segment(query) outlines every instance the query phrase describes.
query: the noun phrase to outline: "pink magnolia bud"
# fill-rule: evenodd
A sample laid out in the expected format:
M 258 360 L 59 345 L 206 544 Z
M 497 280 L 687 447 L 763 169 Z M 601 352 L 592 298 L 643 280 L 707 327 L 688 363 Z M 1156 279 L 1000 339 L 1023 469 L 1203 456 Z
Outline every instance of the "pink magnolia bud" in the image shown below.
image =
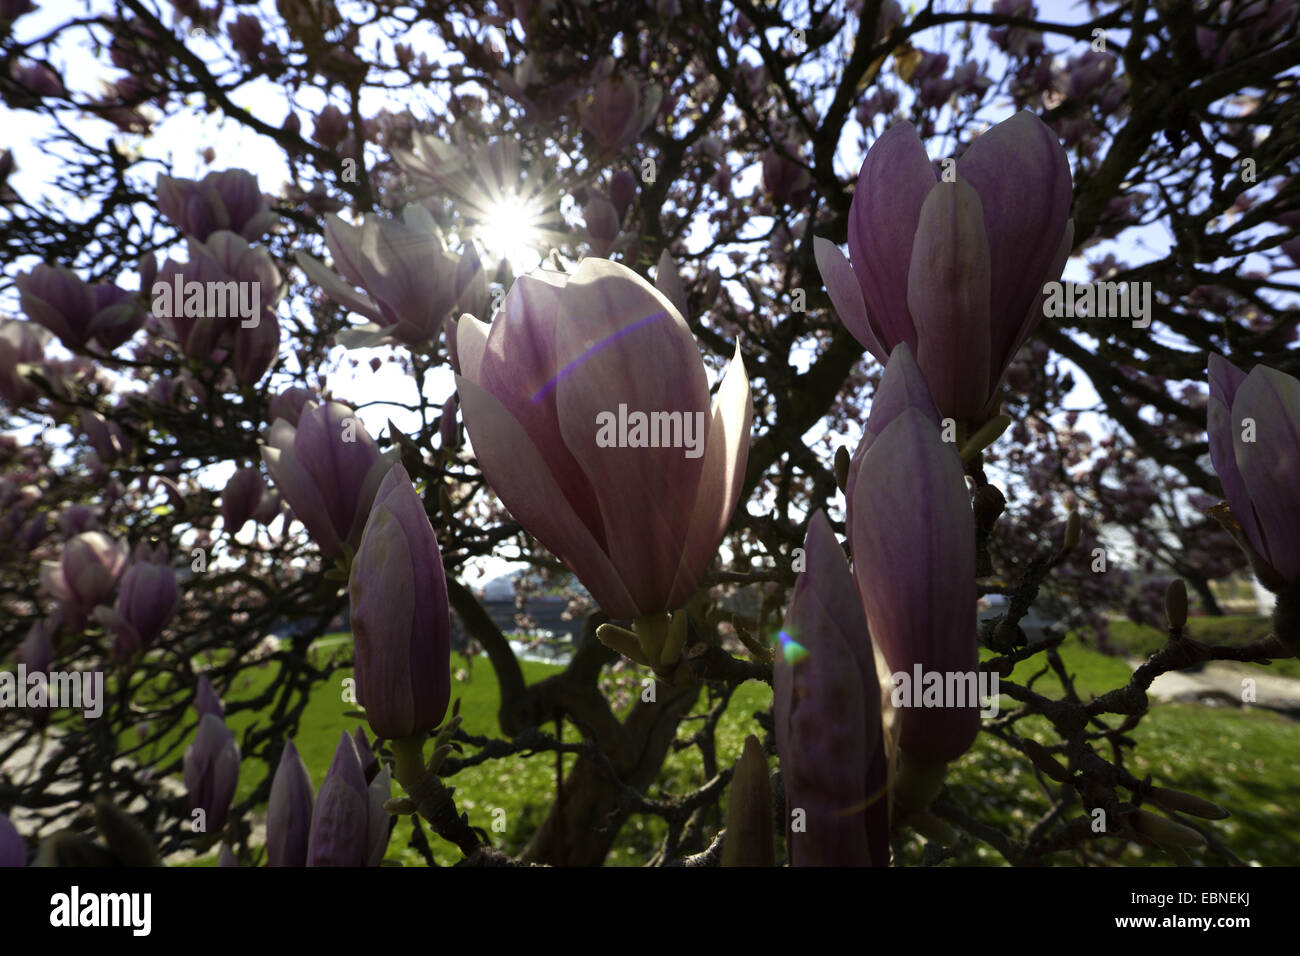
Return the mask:
M 201 719 L 204 715 L 210 714 L 224 720 L 225 712 L 224 704 L 206 675 L 201 675 L 198 681 L 194 706 Z
M 379 738 L 394 739 L 426 734 L 441 723 L 450 698 L 450 626 L 448 598 L 440 550 L 430 522 L 403 466 L 395 463 L 379 487 L 351 570 L 349 584 L 358 700 L 366 710 L 366 719 Z
M 799 576 L 786 614 L 773 669 L 775 732 L 788 813 L 797 807 L 806 813 L 806 828 L 788 828 L 787 841 L 791 866 L 884 866 L 889 860 L 888 828 L 889 798 L 886 789 L 886 756 L 880 685 L 871 638 L 858 593 L 843 552 L 824 513 L 818 509 L 809 525 L 805 544 L 806 570 Z
M 305 526 L 325 558 L 341 557 L 345 549 L 356 550 L 376 492 L 395 455 L 383 455 L 350 408 L 334 401 L 321 406 L 309 401 L 304 407 L 296 427 L 280 418 L 270 428 L 267 444 L 262 447 L 263 460 L 282 497 Z
M 631 78 L 620 75 L 611 75 L 597 81 L 592 99 L 579 105 L 579 120 L 584 129 L 591 137 L 600 153 L 611 153 L 626 147 L 637 141 L 642 132 L 656 115 L 662 98 L 662 89 L 651 86 L 642 99 L 642 86 Z
M 626 213 L 635 199 L 637 191 L 637 181 L 632 172 L 626 169 L 621 169 L 614 173 L 610 180 L 609 193 L 610 200 L 616 211 L 620 220 Z
M 240 758 L 240 750 L 233 732 L 228 729 L 218 716 L 208 713 L 201 717 L 194 741 L 186 750 L 183 761 L 183 771 L 191 810 L 204 810 L 205 833 L 218 833 L 225 825 L 238 781 Z
M 266 820 L 268 867 L 301 867 L 306 865 L 314 806 L 313 788 L 308 770 L 292 741 L 285 744 L 270 792 Z
M 151 647 L 175 614 L 181 598 L 176 575 L 170 564 L 138 559 L 122 576 L 116 606 L 112 609 L 96 608 L 97 617 L 115 634 L 115 656 L 120 662 Z
M 245 375 L 255 370 L 256 363 L 248 352 L 258 354 L 269 334 L 278 348 L 278 322 L 273 311 L 279 296 L 280 273 L 265 249 L 253 247 L 237 234 L 224 230 L 213 233 L 204 244 L 192 238 L 188 244 L 189 262 L 181 264 L 169 259 L 161 269 L 152 290 L 153 314 L 169 324 L 178 344 L 187 356 L 201 361 L 213 361 L 217 350 L 233 352 Z
M 588 241 L 593 256 L 605 257 L 614 249 L 619 232 L 619 217 L 613 205 L 605 199 L 597 195 L 590 198 L 584 207 L 584 216 Z
M 1066 155 L 1050 130 L 1032 113 L 1022 112 L 978 137 L 957 162 L 951 181 L 943 181 L 910 123 L 896 124 L 879 138 L 864 160 L 850 212 L 849 237 L 852 267 L 835 245 L 819 237 L 815 243 L 816 259 L 830 297 L 847 329 L 883 364 L 899 342 L 910 346 L 943 414 L 977 427 L 998 412 L 1002 374 L 1043 316 L 1043 284 L 1059 277 L 1072 245 L 1073 227 L 1068 218 L 1072 184 Z
M 371 784 L 367 785 L 362 764 L 353 739 L 343 731 L 332 762 L 318 794 L 312 818 L 306 865 L 310 867 L 325 866 L 378 866 L 382 860 L 389 834 L 389 814 L 382 808 L 390 789 L 388 769 L 383 769 Z
M 340 143 L 349 130 L 348 118 L 334 104 L 328 104 L 316 118 L 312 137 L 315 142 L 328 148 L 334 148 Z
M 975 624 L 975 552 L 974 521 L 962 467 L 954 445 L 945 441 L 922 401 L 899 408 L 893 401 L 874 406 L 867 425 L 871 444 L 860 460 L 854 485 L 850 539 L 855 574 L 873 640 L 881 650 L 891 673 L 939 674 L 947 687 L 950 675 L 975 675 L 978 663 Z M 899 708 L 900 748 L 922 763 L 943 763 L 968 750 L 979 729 L 979 695 L 963 706 L 911 706 Z M 899 346 L 885 371 L 909 359 L 905 346 Z M 912 372 L 910 389 L 921 389 L 920 377 Z
M 457 382 L 466 429 L 485 477 L 514 517 L 575 572 L 600 606 L 615 619 L 629 619 L 681 608 L 711 561 L 738 500 L 744 472 L 752 410 L 748 380 L 738 353 L 724 375 L 712 410 L 705 370 L 694 338 L 676 307 L 660 292 L 625 266 L 588 256 L 572 274 L 538 271 L 516 280 L 491 328 L 467 315 L 456 324 L 461 370 Z
M 1300 379 L 1259 364 L 1247 375 L 1219 355 L 1212 353 L 1209 360 L 1210 399 L 1208 409 L 1208 428 L 1211 459 L 1240 532 L 1239 536 L 1262 585 L 1276 592 L 1300 582 L 1300 502 L 1296 499 L 1300 481 Z
M 318 401 L 319 397 L 315 392 L 309 389 L 300 387 L 292 387 L 271 398 L 268 405 L 267 421 L 272 424 L 278 419 L 283 419 L 289 424 L 296 427 L 302 410 L 309 401 Z
M 246 467 L 237 470 L 228 481 L 221 495 L 221 509 L 223 520 L 227 533 L 234 535 L 252 517 L 259 506 L 267 487 L 259 471 L 254 468 Z

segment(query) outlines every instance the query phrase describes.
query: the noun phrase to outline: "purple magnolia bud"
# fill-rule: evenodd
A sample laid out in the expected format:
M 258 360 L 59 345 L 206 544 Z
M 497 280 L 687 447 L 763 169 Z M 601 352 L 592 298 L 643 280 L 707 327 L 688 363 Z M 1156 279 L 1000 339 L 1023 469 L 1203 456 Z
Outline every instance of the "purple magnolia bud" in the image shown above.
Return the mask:
M 240 867 L 238 860 L 229 844 L 223 843 L 218 854 L 218 867 Z
M 60 515 L 60 532 L 66 541 L 88 531 L 93 530 L 97 524 L 96 512 L 92 507 L 82 504 L 73 504 L 66 507 Z
M 637 179 L 629 169 L 621 169 L 614 173 L 610 180 L 609 193 L 610 201 L 614 207 L 620 220 L 626 213 L 635 199 L 637 191 Z
M 70 349 L 84 348 L 92 339 L 105 349 L 114 349 L 129 339 L 144 324 L 145 314 L 134 294 L 107 283 L 85 284 L 69 269 L 41 264 L 28 273 L 18 276 L 15 283 L 19 289 L 22 308 L 29 318 L 50 330 Z
M 589 245 L 593 256 L 604 257 L 614 248 L 619 234 L 619 217 L 614 207 L 609 201 L 598 195 L 593 195 L 584 206 L 584 217 Z
M 634 143 L 658 111 L 663 91 L 657 87 L 649 87 L 643 101 L 642 88 L 636 81 L 621 75 L 610 75 L 598 81 L 591 99 L 579 105 L 579 120 L 584 129 L 591 136 L 600 153 L 611 153 Z
M 445 250 L 440 232 L 429 213 L 417 204 L 406 208 L 403 221 L 373 215 L 367 216 L 361 226 L 350 226 L 334 215 L 326 218 L 326 241 L 341 278 L 313 257 L 301 252 L 295 257 L 306 274 L 327 296 L 350 311 L 369 319 L 371 324 L 340 333 L 338 343 L 349 348 L 377 345 L 390 340 L 416 346 L 433 338 L 480 271 L 476 253 L 467 252 L 464 270 L 461 257 Z
M 772 149 L 764 153 L 762 163 L 764 191 L 783 203 L 797 203 L 805 196 L 812 183 L 811 176 L 806 166 Z M 798 155 L 797 147 L 790 143 L 784 143 L 786 152 L 794 157 Z
M 52 636 L 58 629 L 57 615 L 54 620 L 44 618 L 38 619 L 34 622 L 18 649 L 18 660 L 25 665 L 28 673 L 50 673 L 53 656 L 53 645 Z M 48 725 L 52 712 L 50 708 L 42 707 L 33 707 L 27 713 L 37 727 L 44 727 Z
M 271 367 L 279 353 L 280 341 L 280 330 L 278 320 L 274 314 L 262 314 L 254 326 L 246 328 L 242 326 L 234 330 L 235 345 L 231 366 L 239 383 L 246 386 L 255 385 Z
M 1244 548 L 1263 587 L 1279 592 L 1300 582 L 1300 500 L 1296 497 L 1300 482 L 1300 380 L 1259 364 L 1247 375 L 1218 354 L 1210 354 L 1208 424 L 1211 459 L 1238 529 L 1230 528 Z
M 943 678 L 976 673 L 974 521 L 961 463 L 953 445 L 944 441 L 924 402 L 918 400 L 900 408 L 893 399 L 873 408 L 867 426 L 871 444 L 860 460 L 853 490 L 852 521 L 848 531 L 856 576 L 871 634 L 892 673 L 937 673 Z M 980 726 L 978 697 L 962 706 L 899 708 L 900 747 L 919 763 L 945 763 L 969 748 Z M 889 366 L 909 360 L 904 346 L 898 346 Z M 911 373 L 912 385 L 901 390 L 913 395 L 920 390 L 919 376 Z
M 280 494 L 276 491 L 268 489 L 264 494 L 258 506 L 253 515 L 254 520 L 266 527 L 281 514 L 283 509 L 283 504 Z
M 51 337 L 47 331 L 33 322 L 10 320 L 0 320 L 0 397 L 15 407 L 21 406 L 31 401 L 38 393 L 25 379 L 21 365 L 38 365 L 43 361 L 48 343 Z
M 203 832 L 217 833 L 224 827 L 238 782 L 240 758 L 240 751 L 235 736 L 215 714 L 205 713 L 201 717 L 193 743 L 186 750 L 183 760 L 183 770 L 191 811 L 203 810 Z
M 60 562 L 43 562 L 42 567 L 42 582 L 48 592 L 76 614 L 85 615 L 109 596 L 125 568 L 128 556 L 127 546 L 99 532 L 87 532 L 78 535 L 66 543 Z
M 695 589 L 728 524 L 741 492 L 753 411 L 748 380 L 738 353 L 723 377 L 713 408 L 699 348 L 677 308 L 647 281 L 622 265 L 588 256 L 572 274 L 538 271 L 516 280 L 491 328 L 467 315 L 457 323 L 461 413 L 479 463 L 489 483 L 517 521 L 571 568 L 605 612 L 622 620 L 678 609 Z
M 340 143 L 349 130 L 348 118 L 334 104 L 329 104 L 317 115 L 312 137 L 315 142 L 328 148 L 334 148 Z
M 107 625 L 113 628 L 122 644 L 119 660 L 138 650 L 146 650 L 152 646 L 174 615 L 179 604 L 180 594 L 176 575 L 170 564 L 138 559 L 123 575 L 115 608 L 111 611 L 105 608 L 97 609 L 101 612 L 107 611 L 111 622 Z
M 844 491 L 847 517 L 846 527 L 851 528 L 856 484 L 861 468 L 862 461 L 873 442 L 884 428 L 909 409 L 918 411 L 937 428 L 941 426 L 941 418 L 935 406 L 928 386 L 908 347 L 899 344 L 890 360 L 874 396 L 862 437 L 852 457 Z
M 785 618 L 773 672 L 775 732 L 786 795 L 787 817 L 804 810 L 806 828 L 787 833 L 790 861 L 793 866 L 884 866 L 889 859 L 885 737 L 882 727 L 882 703 L 873 647 L 856 585 L 841 548 L 824 513 L 818 509 L 811 520 L 805 541 L 806 569 L 799 575 Z
M 198 682 L 194 706 L 197 713 L 202 717 L 210 714 L 219 718 L 224 722 L 225 708 L 219 696 L 206 675 L 200 675 Z
M 447 592 L 440 550 L 430 522 L 402 464 L 394 464 L 379 488 L 351 569 L 349 584 L 358 700 L 365 709 L 370 728 L 381 738 L 396 739 L 425 734 L 441 724 L 450 698 L 450 624 Z
M 268 865 L 275 867 L 301 867 L 306 865 L 313 817 L 314 799 L 310 773 L 292 741 L 286 743 L 271 787 L 266 820 Z
M 27 863 L 27 847 L 25 841 L 7 815 L 0 814 L 0 868 L 7 868 L 24 867 Z
M 950 181 L 941 179 L 910 122 L 895 124 L 875 142 L 863 163 L 850 212 L 849 239 L 852 267 L 835 245 L 819 237 L 814 244 L 817 261 L 829 295 L 844 325 L 883 365 L 899 342 L 911 348 L 942 413 L 975 427 L 997 414 L 1004 371 L 1043 316 L 1044 283 L 1059 278 L 1073 241 L 1073 226 L 1068 217 L 1072 183 L 1066 154 L 1052 132 L 1032 113 L 1022 112 L 978 137 L 957 162 Z
M 367 786 L 361 761 L 352 738 L 343 731 L 332 762 L 318 794 L 312 818 L 306 866 L 377 866 L 381 860 L 387 841 L 388 814 L 382 809 L 387 792 L 380 801 L 381 788 L 386 792 L 389 783 L 387 770 L 381 771 L 373 785 Z
M 255 62 L 262 53 L 264 41 L 264 31 L 260 20 L 253 15 L 242 13 L 226 28 L 233 48 L 249 63 Z
M 261 474 L 256 468 L 245 467 L 236 470 L 225 486 L 221 496 L 221 511 L 226 532 L 232 535 L 238 532 L 257 510 L 267 489 Z
M 396 455 L 383 455 L 349 407 L 334 401 L 321 406 L 309 401 L 304 407 L 296 427 L 281 419 L 272 425 L 262 453 L 266 467 L 283 498 L 310 533 L 324 557 L 333 559 L 357 548 L 376 492 Z
M 459 443 L 459 430 L 457 420 L 457 413 L 459 406 L 459 394 L 453 393 L 443 405 L 439 424 L 441 447 L 450 450 L 456 448 Z
M 49 97 L 61 96 L 66 93 L 66 89 L 59 76 L 49 65 L 42 63 L 21 64 L 15 61 L 11 69 L 11 76 L 16 85 L 38 96 Z
M 269 402 L 267 418 L 269 423 L 273 424 L 277 418 L 283 419 L 291 425 L 297 427 L 301 412 L 308 401 L 319 401 L 317 394 L 310 389 L 299 387 L 292 387 L 272 397 Z
M 84 409 L 79 412 L 80 425 L 87 438 L 88 442 L 102 461 L 107 463 L 117 460 L 129 449 L 129 443 L 117 422 L 107 420 L 97 412 Z

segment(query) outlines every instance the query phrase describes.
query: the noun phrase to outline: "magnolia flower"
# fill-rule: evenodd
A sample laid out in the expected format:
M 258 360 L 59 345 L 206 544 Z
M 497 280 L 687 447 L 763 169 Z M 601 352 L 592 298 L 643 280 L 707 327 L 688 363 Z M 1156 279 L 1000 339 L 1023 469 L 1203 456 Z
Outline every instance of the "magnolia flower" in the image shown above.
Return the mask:
M 745 469 L 752 412 L 749 385 L 738 350 L 722 380 L 712 410 L 704 364 L 681 311 L 663 293 L 621 264 L 587 257 L 573 274 L 539 271 L 517 279 L 491 327 L 468 315 L 458 322 L 459 392 L 464 423 L 484 475 L 516 520 L 572 569 L 602 609 L 615 619 L 635 619 L 679 609 L 693 592 L 714 554 L 739 498 Z
M 844 325 L 883 365 L 899 342 L 912 350 L 942 413 L 975 428 L 998 413 L 1001 381 L 1008 365 L 1042 318 L 1043 283 L 1058 279 L 1072 246 L 1071 181 L 1067 157 L 1054 135 L 1034 114 L 1022 112 L 978 137 L 946 175 L 930 162 L 912 124 L 898 123 L 878 139 L 863 162 L 851 208 L 848 235 L 852 267 L 834 243 L 817 237 L 814 252 L 829 295 Z
M 204 243 L 217 231 L 224 230 L 237 234 L 246 241 L 255 241 L 263 237 L 275 222 L 275 217 L 269 208 L 254 176 L 245 170 L 232 169 L 220 172 L 212 172 L 199 181 L 159 175 L 157 185 L 159 211 L 187 236 Z
M 361 226 L 350 226 L 334 215 L 326 217 L 325 238 L 341 278 L 307 253 L 297 253 L 297 260 L 310 280 L 339 305 L 370 320 L 367 325 L 341 332 L 337 341 L 346 348 L 367 347 L 392 342 L 415 346 L 428 342 L 441 330 L 444 320 L 470 288 L 482 267 L 471 245 L 462 257 L 446 251 L 441 234 L 429 213 L 422 207 L 413 204 L 405 210 L 404 222 L 375 215 L 367 216 Z

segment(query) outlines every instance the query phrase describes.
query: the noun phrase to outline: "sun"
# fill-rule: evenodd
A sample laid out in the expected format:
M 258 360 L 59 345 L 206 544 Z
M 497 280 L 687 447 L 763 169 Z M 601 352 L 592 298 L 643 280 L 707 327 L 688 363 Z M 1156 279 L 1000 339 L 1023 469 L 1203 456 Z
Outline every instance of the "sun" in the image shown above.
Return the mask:
M 507 260 L 515 276 L 525 274 L 538 267 L 546 251 L 541 248 L 544 238 L 542 211 L 534 202 L 514 196 L 500 198 L 487 204 L 475 232 L 490 260 Z

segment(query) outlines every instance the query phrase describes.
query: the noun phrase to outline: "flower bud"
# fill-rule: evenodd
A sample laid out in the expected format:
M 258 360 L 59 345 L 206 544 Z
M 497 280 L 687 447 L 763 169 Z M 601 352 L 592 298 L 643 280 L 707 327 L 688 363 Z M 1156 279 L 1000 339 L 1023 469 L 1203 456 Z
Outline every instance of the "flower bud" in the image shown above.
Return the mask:
M 240 751 L 234 733 L 229 730 L 218 715 L 207 713 L 202 715 L 193 743 L 186 750 L 183 761 L 184 776 L 191 810 L 204 810 L 206 833 L 218 833 L 225 825 L 238 780 L 240 759 Z
M 314 805 L 313 789 L 309 773 L 293 742 L 289 741 L 285 744 L 271 788 L 267 813 L 267 841 L 268 865 L 276 867 L 300 867 L 306 865 Z
M 450 624 L 447 592 L 441 556 L 435 534 L 404 467 L 396 463 L 380 485 L 350 573 L 349 590 L 354 638 L 358 700 L 366 709 L 367 721 L 378 737 L 392 739 L 425 734 L 441 723 L 450 698 Z

